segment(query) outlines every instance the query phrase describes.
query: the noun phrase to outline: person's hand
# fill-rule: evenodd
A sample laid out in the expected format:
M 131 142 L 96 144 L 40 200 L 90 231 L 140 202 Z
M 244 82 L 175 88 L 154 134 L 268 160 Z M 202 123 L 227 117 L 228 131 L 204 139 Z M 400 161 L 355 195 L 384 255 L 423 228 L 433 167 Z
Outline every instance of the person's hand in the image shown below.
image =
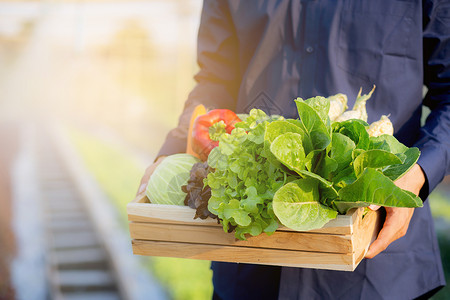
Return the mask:
M 384 250 L 394 241 L 402 237 L 406 234 L 409 224 L 414 212 L 414 208 L 405 208 L 385 207 L 386 213 L 386 218 L 383 227 L 378 235 L 377 239 L 371 244 L 365 258 L 372 258 Z M 401 188 L 412 192 L 417 195 L 418 195 L 425 181 L 425 176 L 423 171 L 419 165 L 415 164 L 404 176 L 395 181 L 396 185 Z M 372 205 L 368 207 L 373 210 L 377 210 L 379 206 Z
M 156 168 L 163 160 L 166 156 L 161 156 L 157 158 L 157 160 L 146 169 L 144 174 L 140 182 L 139 188 L 137 192 L 137 195 L 141 194 L 146 191 L 145 190 L 148 184 L 150 177 Z

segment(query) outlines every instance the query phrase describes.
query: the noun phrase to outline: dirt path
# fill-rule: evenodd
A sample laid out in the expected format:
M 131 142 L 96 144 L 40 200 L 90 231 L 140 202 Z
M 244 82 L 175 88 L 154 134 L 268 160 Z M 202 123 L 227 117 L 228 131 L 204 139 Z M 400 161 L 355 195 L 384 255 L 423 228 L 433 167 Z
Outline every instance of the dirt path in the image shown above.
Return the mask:
M 0 143 L 1 147 L 0 154 L 0 238 L 0 299 L 14 299 L 14 292 L 11 286 L 11 282 L 9 269 L 9 265 L 15 253 L 15 244 L 14 235 L 11 227 L 12 215 L 12 203 L 10 170 L 12 166 L 18 146 L 17 134 L 18 132 L 17 124 L 10 122 L 0 122 Z

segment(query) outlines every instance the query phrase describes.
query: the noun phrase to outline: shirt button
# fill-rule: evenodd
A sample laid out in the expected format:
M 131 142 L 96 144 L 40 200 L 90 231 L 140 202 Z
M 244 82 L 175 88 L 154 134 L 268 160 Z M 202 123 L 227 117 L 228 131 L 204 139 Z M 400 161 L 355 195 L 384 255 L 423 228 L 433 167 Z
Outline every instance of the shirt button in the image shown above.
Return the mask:
M 307 46 L 309 47 L 305 47 L 307 48 L 305 49 L 307 53 L 312 53 L 314 50 L 315 49 L 311 46 Z

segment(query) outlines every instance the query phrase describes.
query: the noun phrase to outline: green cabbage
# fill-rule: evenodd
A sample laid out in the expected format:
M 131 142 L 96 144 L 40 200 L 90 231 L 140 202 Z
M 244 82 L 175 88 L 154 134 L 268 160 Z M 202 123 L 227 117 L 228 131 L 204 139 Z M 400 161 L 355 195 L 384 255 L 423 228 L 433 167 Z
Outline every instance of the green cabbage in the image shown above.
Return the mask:
M 146 194 L 151 203 L 158 204 L 184 205 L 184 201 L 186 194 L 181 190 L 181 186 L 186 184 L 190 176 L 190 170 L 195 163 L 200 162 L 200 160 L 192 155 L 183 153 L 184 154 L 176 154 L 166 157 L 156 168 L 151 176 L 146 190 Z

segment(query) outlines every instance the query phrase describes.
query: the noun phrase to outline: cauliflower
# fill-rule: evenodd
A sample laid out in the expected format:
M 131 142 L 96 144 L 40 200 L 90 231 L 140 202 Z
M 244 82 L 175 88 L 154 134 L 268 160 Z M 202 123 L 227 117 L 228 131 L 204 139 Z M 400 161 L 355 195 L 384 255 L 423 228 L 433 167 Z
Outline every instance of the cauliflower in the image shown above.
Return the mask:
M 375 89 L 375 85 L 374 85 L 372 90 L 367 94 L 361 95 L 362 89 L 363 88 L 360 89 L 356 100 L 352 110 L 348 111 L 346 111 L 341 115 L 334 120 L 335 121 L 340 122 L 345 121 L 351 119 L 360 119 L 366 122 L 367 122 L 367 117 L 368 119 L 366 108 L 366 103 L 373 93 Z
M 330 107 L 328 115 L 331 121 L 333 121 L 337 118 L 348 108 L 347 103 L 347 96 L 344 94 L 339 93 L 339 94 L 334 95 L 327 98 L 330 102 Z
M 349 110 L 340 115 L 339 117 L 335 119 L 335 121 L 340 122 L 341 122 L 352 119 L 362 119 L 360 111 L 353 110 Z
M 378 121 L 371 123 L 367 131 L 369 134 L 369 136 L 377 137 L 383 134 L 393 135 L 393 131 L 394 131 L 392 122 L 390 120 L 387 115 L 382 115 L 382 116 L 379 121 Z

